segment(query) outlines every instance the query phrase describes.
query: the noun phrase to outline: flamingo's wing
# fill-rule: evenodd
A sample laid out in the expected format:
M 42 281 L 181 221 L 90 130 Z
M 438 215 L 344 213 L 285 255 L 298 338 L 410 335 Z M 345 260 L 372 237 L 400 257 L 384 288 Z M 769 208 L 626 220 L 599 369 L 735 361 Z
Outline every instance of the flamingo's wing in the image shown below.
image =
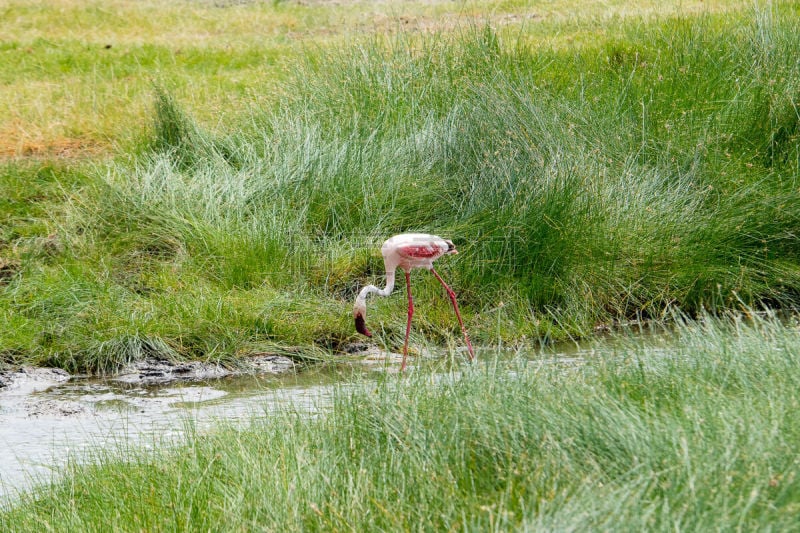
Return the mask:
M 410 259 L 432 259 L 442 255 L 442 250 L 438 247 L 431 244 L 405 244 L 397 247 L 397 251 L 400 256 Z

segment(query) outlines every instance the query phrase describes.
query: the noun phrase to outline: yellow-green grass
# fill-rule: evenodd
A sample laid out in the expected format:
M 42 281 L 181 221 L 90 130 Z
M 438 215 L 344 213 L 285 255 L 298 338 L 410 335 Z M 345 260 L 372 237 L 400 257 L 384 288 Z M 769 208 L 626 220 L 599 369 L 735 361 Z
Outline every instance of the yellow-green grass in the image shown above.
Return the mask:
M 281 83 L 294 68 L 293 60 L 317 48 L 337 48 L 365 36 L 406 31 L 424 33 L 447 31 L 487 21 L 499 29 L 523 35 L 524 39 L 566 47 L 612 37 L 605 32 L 605 22 L 618 17 L 658 17 L 749 8 L 749 3 L 740 1 L 632 2 L 448 2 L 245 2 L 209 1 L 155 2 L 87 2 L 64 0 L 56 2 L 4 2 L 0 15 L 0 157 L 102 157 L 131 148 L 147 126 L 154 82 L 165 85 L 204 125 L 215 126 L 252 105 L 279 105 L 284 95 Z

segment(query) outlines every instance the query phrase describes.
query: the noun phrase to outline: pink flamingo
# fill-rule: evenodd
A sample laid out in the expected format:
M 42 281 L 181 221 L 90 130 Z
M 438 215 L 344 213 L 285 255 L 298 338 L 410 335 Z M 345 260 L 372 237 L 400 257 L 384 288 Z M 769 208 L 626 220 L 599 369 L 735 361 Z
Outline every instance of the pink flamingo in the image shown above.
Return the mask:
M 433 261 L 444 255 L 458 253 L 452 241 L 443 239 L 435 235 L 412 233 L 394 235 L 385 241 L 381 249 L 385 264 L 386 278 L 386 286 L 383 290 L 373 285 L 367 285 L 360 292 L 356 299 L 354 307 L 354 315 L 356 330 L 367 337 L 372 337 L 365 324 L 366 308 L 366 298 L 368 294 L 375 293 L 384 297 L 389 296 L 394 288 L 395 272 L 398 267 L 404 271 L 406 280 L 408 300 L 408 313 L 401 371 L 405 370 L 411 324 L 414 308 L 410 282 L 410 271 L 414 268 L 427 268 L 445 288 L 450 298 L 464 336 L 471 361 L 476 358 L 461 316 L 454 292 L 433 268 Z

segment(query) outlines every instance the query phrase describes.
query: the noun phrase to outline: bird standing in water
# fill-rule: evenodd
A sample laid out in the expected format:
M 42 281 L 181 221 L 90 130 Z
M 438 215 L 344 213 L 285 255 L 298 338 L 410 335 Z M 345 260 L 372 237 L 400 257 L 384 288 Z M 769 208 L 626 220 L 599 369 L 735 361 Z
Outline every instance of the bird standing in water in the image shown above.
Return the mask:
M 374 293 L 385 297 L 390 295 L 394 287 L 396 269 L 400 268 L 405 272 L 408 300 L 408 313 L 401 370 L 405 370 L 411 324 L 414 308 L 410 280 L 410 271 L 414 268 L 427 268 L 445 288 L 450 298 L 465 339 L 470 359 L 475 360 L 474 352 L 461 316 L 454 292 L 433 268 L 433 261 L 444 255 L 459 253 L 452 242 L 434 235 L 414 233 L 407 233 L 393 236 L 383 243 L 381 251 L 384 258 L 386 275 L 386 286 L 383 290 L 373 285 L 366 285 L 357 296 L 354 307 L 355 326 L 358 332 L 368 337 L 372 336 L 365 324 L 367 294 Z

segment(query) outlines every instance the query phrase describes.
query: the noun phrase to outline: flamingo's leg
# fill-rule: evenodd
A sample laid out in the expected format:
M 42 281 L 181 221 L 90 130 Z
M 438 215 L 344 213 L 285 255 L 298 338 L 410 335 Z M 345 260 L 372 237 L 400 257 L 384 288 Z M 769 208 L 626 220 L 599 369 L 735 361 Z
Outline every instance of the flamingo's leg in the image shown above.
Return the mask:
M 475 360 L 474 351 L 469 338 L 461 316 L 454 291 L 452 290 L 435 270 L 432 267 L 430 270 L 446 290 L 450 298 L 459 323 L 465 339 L 469 355 L 471 361 Z
M 403 352 L 403 357 L 401 367 L 401 372 L 405 369 L 407 356 L 411 324 L 414 308 L 410 280 L 410 275 L 409 271 L 405 271 L 405 275 L 407 288 L 408 304 L 408 311 L 406 331 Z

